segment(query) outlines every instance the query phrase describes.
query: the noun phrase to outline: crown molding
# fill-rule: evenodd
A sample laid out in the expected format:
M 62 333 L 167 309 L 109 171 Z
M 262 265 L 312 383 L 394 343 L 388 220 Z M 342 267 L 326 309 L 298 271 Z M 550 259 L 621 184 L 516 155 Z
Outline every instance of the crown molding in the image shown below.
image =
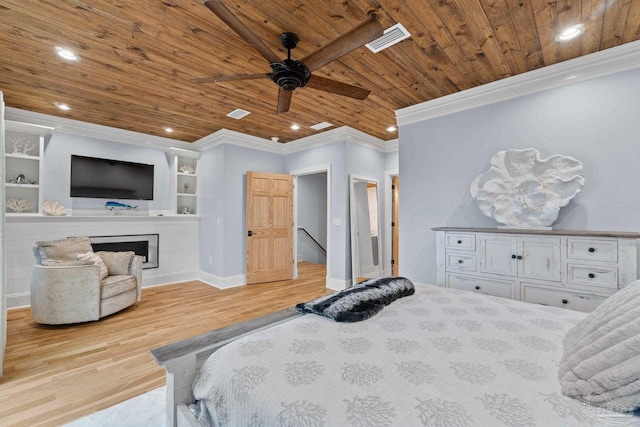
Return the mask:
M 192 149 L 202 151 L 223 144 L 228 144 L 280 154 L 289 154 L 342 141 L 357 143 L 382 152 L 397 151 L 397 140 L 387 142 L 347 126 L 343 126 L 286 143 L 281 143 L 226 129 L 219 130 L 193 143 Z
M 397 124 L 401 126 L 467 110 L 526 95 L 629 70 L 640 67 L 640 40 L 580 57 L 514 76 L 411 106 L 396 110 Z
M 82 136 L 129 144 L 163 149 L 167 149 L 171 147 L 190 149 L 191 144 L 183 141 L 136 132 L 107 126 L 94 124 L 60 117 L 33 112 L 10 107 L 6 107 L 5 112 L 5 119 L 40 126 L 51 127 L 60 132 Z
M 223 144 L 228 144 L 280 154 L 284 153 L 282 148 L 285 144 L 274 142 L 270 140 L 226 129 L 221 129 L 196 141 L 191 146 L 193 150 L 202 151 Z
M 322 146 L 341 141 L 353 142 L 383 152 L 390 152 L 397 151 L 398 147 L 397 140 L 386 141 L 347 126 L 336 128 L 286 143 L 279 143 L 271 140 L 226 129 L 221 129 L 192 143 L 95 124 L 8 107 L 5 111 L 5 120 L 28 126 L 38 127 L 50 133 L 57 131 L 87 137 L 171 151 L 175 149 L 193 152 L 200 152 L 218 145 L 227 144 L 284 155 Z

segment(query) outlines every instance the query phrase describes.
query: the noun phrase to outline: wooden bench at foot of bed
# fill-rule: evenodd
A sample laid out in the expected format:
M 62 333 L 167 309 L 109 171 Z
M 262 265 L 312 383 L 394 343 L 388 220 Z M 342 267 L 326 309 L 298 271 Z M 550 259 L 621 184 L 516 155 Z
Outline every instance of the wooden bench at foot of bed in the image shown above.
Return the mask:
M 200 425 L 188 408 L 189 404 L 195 403 L 192 391 L 192 384 L 199 369 L 210 355 L 225 345 L 237 339 L 263 329 L 288 321 L 301 315 L 293 307 L 284 310 L 212 331 L 151 350 L 150 353 L 157 363 L 166 370 L 166 423 L 167 427 L 190 426 L 196 427 Z

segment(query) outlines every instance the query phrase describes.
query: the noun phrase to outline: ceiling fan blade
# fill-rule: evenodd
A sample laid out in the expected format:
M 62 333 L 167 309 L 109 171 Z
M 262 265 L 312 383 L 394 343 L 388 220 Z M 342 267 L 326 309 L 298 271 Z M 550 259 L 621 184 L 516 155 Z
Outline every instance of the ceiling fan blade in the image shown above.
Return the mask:
M 305 86 L 312 88 L 332 93 L 357 99 L 362 100 L 366 99 L 371 92 L 371 91 L 360 87 L 344 83 L 334 80 L 322 77 L 313 74 Z
M 290 107 L 291 102 L 293 93 L 293 91 L 288 91 L 281 88 L 279 90 L 278 97 L 277 114 L 288 112 Z
M 268 78 L 268 73 L 260 73 L 258 74 L 250 74 L 227 76 L 216 76 L 201 78 L 192 79 L 193 82 L 200 83 L 220 82 L 240 80 L 247 80 L 264 78 Z
M 281 58 L 272 51 L 246 26 L 225 6 L 221 2 L 220 0 L 207 0 L 203 4 L 215 14 L 259 53 L 271 63 L 280 62 Z
M 375 14 L 370 14 L 369 18 L 348 32 L 338 37 L 301 60 L 312 72 L 317 69 L 342 56 L 358 48 L 382 35 L 383 31 L 382 25 L 379 23 Z

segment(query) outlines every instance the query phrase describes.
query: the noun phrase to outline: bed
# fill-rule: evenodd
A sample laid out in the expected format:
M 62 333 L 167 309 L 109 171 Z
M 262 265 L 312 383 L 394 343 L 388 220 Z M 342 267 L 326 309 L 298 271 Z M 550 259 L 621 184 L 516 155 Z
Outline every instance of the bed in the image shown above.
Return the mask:
M 585 317 L 584 313 L 429 285 L 416 285 L 416 294 L 395 301 L 370 319 L 355 323 L 339 323 L 317 315 L 300 315 L 291 309 L 154 350 L 152 354 L 167 371 L 167 425 L 197 426 L 212 425 L 247 426 L 251 425 L 358 426 L 498 426 L 581 426 L 585 425 L 640 424 L 640 416 L 596 407 L 563 395 L 557 376 L 565 333 Z

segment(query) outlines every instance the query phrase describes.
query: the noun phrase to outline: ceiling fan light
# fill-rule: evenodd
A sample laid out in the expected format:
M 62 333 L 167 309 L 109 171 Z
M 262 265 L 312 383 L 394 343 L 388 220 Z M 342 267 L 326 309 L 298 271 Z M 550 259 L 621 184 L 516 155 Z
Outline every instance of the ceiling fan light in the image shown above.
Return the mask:
M 579 36 L 584 33 L 585 29 L 584 24 L 578 24 L 573 26 L 568 27 L 558 34 L 555 38 L 555 42 L 565 42 L 573 39 Z

